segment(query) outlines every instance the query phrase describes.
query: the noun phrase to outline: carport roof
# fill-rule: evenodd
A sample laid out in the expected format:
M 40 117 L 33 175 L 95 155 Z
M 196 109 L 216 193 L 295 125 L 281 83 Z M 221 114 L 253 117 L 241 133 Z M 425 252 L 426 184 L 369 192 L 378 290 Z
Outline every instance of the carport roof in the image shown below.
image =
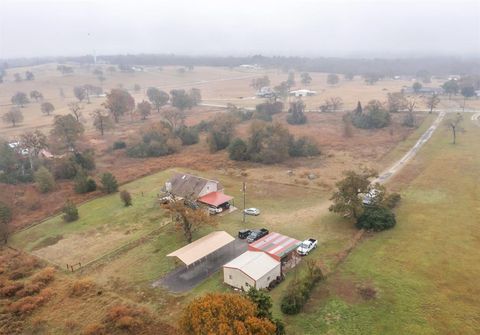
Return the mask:
M 211 192 L 199 198 L 198 201 L 209 205 L 217 207 L 233 199 L 233 197 L 232 197 L 220 192 Z
M 176 257 L 180 259 L 184 264 L 188 266 L 205 257 L 219 249 L 224 246 L 235 240 L 231 235 L 224 231 L 215 231 L 173 252 L 166 256 L 172 257 Z

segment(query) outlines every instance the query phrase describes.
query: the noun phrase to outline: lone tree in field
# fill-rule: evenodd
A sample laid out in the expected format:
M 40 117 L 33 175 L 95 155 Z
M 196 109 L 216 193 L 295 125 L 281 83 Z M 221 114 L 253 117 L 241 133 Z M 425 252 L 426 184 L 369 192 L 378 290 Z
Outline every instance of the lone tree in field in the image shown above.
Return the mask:
M 132 112 L 135 107 L 135 101 L 133 97 L 126 91 L 122 89 L 112 89 L 110 93 L 107 96 L 107 100 L 104 104 L 104 106 L 110 113 L 113 117 L 116 123 L 118 123 L 121 117 L 126 114 Z
M 289 88 L 290 89 L 288 84 L 285 80 L 278 85 L 274 87 L 275 97 L 279 97 L 284 99 L 288 96 L 289 92 Z
M 63 214 L 62 219 L 66 222 L 71 222 L 75 221 L 79 219 L 79 215 L 78 210 L 76 206 L 71 200 L 67 200 L 64 205 L 62 209 Z
M 426 104 L 429 109 L 429 113 L 431 113 L 433 112 L 433 108 L 434 110 L 440 102 L 440 98 L 439 98 L 438 94 L 434 93 L 426 99 Z
M 18 92 L 11 98 L 11 102 L 15 105 L 20 106 L 18 107 L 23 107 L 30 102 L 27 96 L 24 92 Z
M 86 88 L 83 86 L 75 86 L 73 89 L 74 94 L 80 103 L 88 97 L 88 93 Z
M 301 82 L 303 85 L 307 85 L 311 83 L 312 79 L 309 73 L 308 72 L 304 72 L 302 73 L 301 74 Z
M 456 80 L 450 79 L 452 80 L 449 80 L 442 85 L 442 87 L 444 90 L 446 94 L 448 94 L 450 100 L 452 94 L 455 95 L 459 92 L 459 86 Z
M 151 116 L 152 105 L 147 101 L 142 101 L 142 102 L 137 104 L 137 113 L 141 116 L 142 120 L 146 120 L 146 119 L 150 114 Z
M 262 87 L 266 87 L 270 85 L 270 81 L 269 77 L 265 75 L 265 76 L 258 78 L 252 79 L 250 86 L 257 90 L 260 90 Z
M 329 74 L 327 77 L 327 84 L 333 86 L 339 83 L 339 76 L 336 74 Z
M 68 107 L 70 111 L 77 121 L 80 122 L 80 119 L 82 115 L 82 111 L 83 107 L 77 102 L 70 102 L 68 105 Z
M 41 111 L 42 113 L 47 115 L 48 117 L 55 109 L 55 108 L 52 103 L 48 102 L 45 102 L 41 104 Z
M 30 95 L 30 99 L 32 99 L 36 101 L 37 103 L 39 100 L 43 100 L 43 94 L 37 90 L 32 90 L 34 91 L 31 91 L 29 95 Z
M 399 92 L 394 92 L 396 93 L 388 93 L 387 97 L 387 101 L 388 111 L 391 113 L 397 113 L 406 108 L 407 102 L 407 101 L 403 93 Z
M 35 78 L 35 74 L 34 76 L 33 72 L 29 71 L 26 71 L 25 74 L 25 79 L 29 81 L 33 81 Z
M 178 89 L 170 91 L 171 101 L 172 106 L 173 106 L 183 111 L 187 110 L 185 109 L 190 109 L 196 105 L 196 99 L 186 92 L 185 90 L 181 89 Z
M 170 99 L 169 95 L 165 92 L 158 89 L 154 87 L 151 87 L 147 89 L 147 95 L 149 100 L 157 110 L 157 112 L 160 112 L 160 108 L 168 103 L 169 99 Z
M 466 86 L 461 89 L 461 93 L 464 98 L 463 105 L 463 110 L 464 112 L 466 102 L 466 98 L 467 99 L 476 95 L 475 92 L 475 88 L 472 86 Z
M 118 191 L 118 183 L 115 177 L 111 173 L 107 172 L 107 173 L 102 174 L 100 180 L 102 184 L 102 188 L 105 193 L 110 194 Z
M 180 321 L 180 327 L 183 333 L 187 335 L 208 334 L 225 334 L 268 335 L 281 334 L 276 332 L 276 327 L 269 319 L 258 316 L 258 308 L 249 298 L 235 293 L 211 293 L 195 299 L 186 306 Z
M 132 199 L 131 194 L 127 191 L 126 190 L 122 190 L 120 193 L 120 198 L 126 208 L 127 207 L 132 206 Z
M 96 129 L 101 132 L 101 136 L 104 136 L 104 132 L 106 131 L 114 128 L 114 123 L 109 114 L 106 110 L 102 109 L 98 108 L 100 109 L 95 109 L 91 114 L 93 120 L 93 124 Z
M 23 122 L 23 114 L 19 108 L 14 107 L 9 110 L 9 111 L 4 114 L 3 114 L 2 118 L 3 122 L 8 124 L 12 124 L 12 127 L 14 127 L 18 124 L 22 122 Z
M 414 92 L 418 94 L 422 88 L 423 87 L 421 83 L 417 82 L 416 82 L 412 85 L 412 90 L 413 88 Z
M 55 115 L 53 129 L 51 130 L 51 134 L 53 138 L 60 147 L 67 149 L 75 150 L 76 143 L 83 133 L 84 129 L 83 125 L 78 121 L 70 114 L 66 115 Z
M 462 114 L 458 113 L 456 115 L 446 120 L 446 125 L 452 132 L 452 143 L 456 145 L 456 137 L 458 132 L 463 132 L 464 130 L 461 124 L 463 120 L 463 118 Z
M 290 107 L 288 111 L 287 121 L 289 124 L 296 125 L 304 124 L 307 122 L 307 118 L 304 112 L 305 108 L 305 104 L 300 100 L 290 104 Z
M 337 190 L 333 195 L 331 199 L 334 203 L 328 208 L 332 212 L 338 213 L 346 217 L 357 220 L 363 211 L 363 205 L 360 195 L 369 193 L 372 189 L 380 187 L 377 185 L 371 185 L 370 179 L 378 176 L 377 172 L 370 170 L 365 170 L 360 173 L 356 173 L 355 171 L 348 171 L 344 172 L 345 178 L 336 183 Z
M 176 228 L 182 231 L 188 243 L 191 243 L 193 238 L 193 233 L 203 226 L 216 224 L 206 210 L 198 209 L 193 209 L 186 205 L 184 201 L 177 200 L 172 202 L 168 205 L 168 209 L 172 216 L 173 221 L 175 224 Z

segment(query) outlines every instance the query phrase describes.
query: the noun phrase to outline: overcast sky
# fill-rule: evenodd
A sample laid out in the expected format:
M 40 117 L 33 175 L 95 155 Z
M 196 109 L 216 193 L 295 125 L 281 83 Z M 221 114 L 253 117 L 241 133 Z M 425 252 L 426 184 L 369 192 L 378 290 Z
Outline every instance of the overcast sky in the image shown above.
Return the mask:
M 0 0 L 0 58 L 47 56 L 66 56 L 92 54 L 96 50 L 97 54 L 138 53 L 171 53 L 189 55 L 248 55 L 343 56 L 385 57 L 445 55 L 464 56 L 480 56 L 480 0 L 436 1 L 428 0 L 408 1 L 306 0 L 244 0 L 240 1 L 218 0 L 103 0 L 91 1 L 64 0 L 50 1 Z

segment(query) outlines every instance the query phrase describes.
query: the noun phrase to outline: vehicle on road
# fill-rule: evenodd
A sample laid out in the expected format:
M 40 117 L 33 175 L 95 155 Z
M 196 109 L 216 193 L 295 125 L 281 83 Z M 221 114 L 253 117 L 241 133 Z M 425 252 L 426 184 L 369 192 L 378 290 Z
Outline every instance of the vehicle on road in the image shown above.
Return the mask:
M 247 240 L 248 243 L 252 243 L 256 241 L 264 236 L 268 235 L 269 232 L 268 229 L 262 228 L 258 230 L 254 230 L 248 235 Z
M 256 216 L 260 215 L 260 210 L 257 208 L 246 208 L 248 209 L 244 209 L 244 213 L 248 215 L 251 215 Z
M 252 231 L 253 230 L 247 229 L 241 229 L 243 230 L 239 230 L 238 235 L 239 238 L 241 239 L 245 239 L 249 236 Z
M 297 249 L 297 253 L 300 255 L 305 256 L 307 255 L 313 250 L 317 247 L 317 240 L 312 238 L 311 238 L 302 242 L 298 248 Z
M 211 215 L 215 215 L 220 213 L 224 211 L 223 210 L 221 207 L 217 207 L 209 206 L 208 209 L 209 214 Z

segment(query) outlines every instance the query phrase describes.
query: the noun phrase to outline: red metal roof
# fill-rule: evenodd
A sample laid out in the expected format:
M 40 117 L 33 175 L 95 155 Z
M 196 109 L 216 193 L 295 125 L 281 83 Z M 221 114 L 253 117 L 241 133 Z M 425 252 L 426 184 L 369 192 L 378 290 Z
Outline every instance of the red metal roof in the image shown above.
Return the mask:
M 253 243 L 249 244 L 249 250 L 256 251 L 261 251 L 265 252 L 273 257 L 278 260 L 279 260 L 292 251 L 296 249 L 301 242 L 295 239 L 275 232 L 272 232 L 260 239 Z
M 211 192 L 199 198 L 198 201 L 209 205 L 217 207 L 233 199 L 233 197 L 232 197 L 220 192 Z

